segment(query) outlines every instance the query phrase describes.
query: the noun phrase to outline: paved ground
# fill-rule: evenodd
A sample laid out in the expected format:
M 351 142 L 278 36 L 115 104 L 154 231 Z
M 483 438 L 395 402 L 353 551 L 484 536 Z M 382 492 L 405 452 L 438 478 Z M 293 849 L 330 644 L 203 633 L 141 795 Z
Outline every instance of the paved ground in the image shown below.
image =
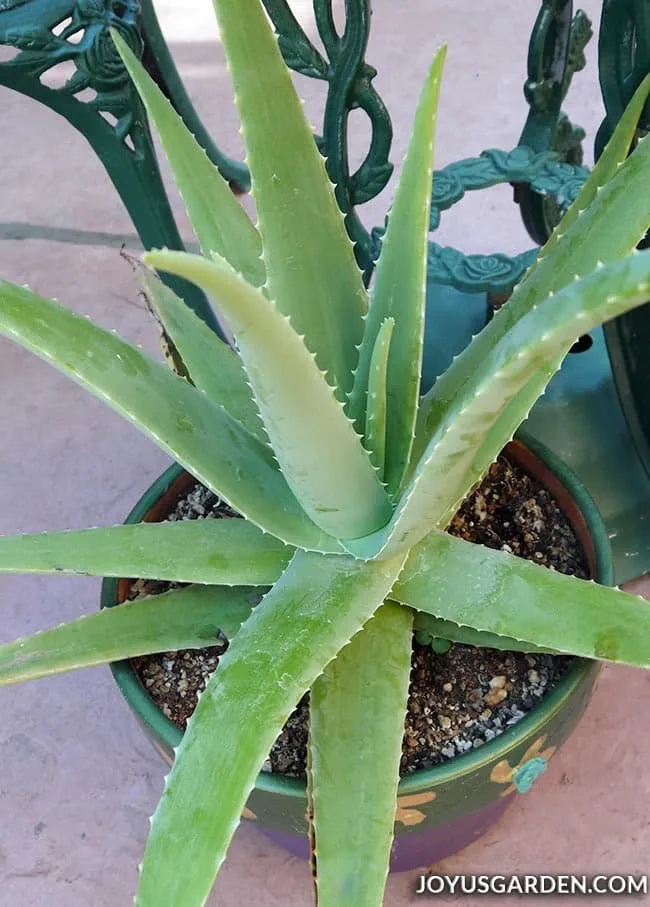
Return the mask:
M 119 907 L 129 904 L 152 810 L 162 787 L 163 768 L 125 708 L 106 668 L 0 691 L 0 907 Z M 144 313 L 133 305 L 136 295 L 129 270 L 118 256 L 119 245 L 134 233 L 100 166 L 84 143 L 61 119 L 20 96 L 4 90 L 0 95 L 0 274 L 53 296 L 154 351 L 156 332 Z M 648 870 L 650 769 L 645 752 L 649 734 L 645 724 L 650 677 L 634 670 L 607 669 L 583 724 L 530 795 L 522 798 L 489 837 L 438 868 L 446 872 L 640 873 Z M 118 522 L 167 461 L 161 453 L 117 417 L 27 353 L 2 340 L 0 344 L 0 477 L 0 532 L 31 531 Z M 396 161 L 401 157 L 419 83 L 435 46 L 443 39 L 451 43 L 439 133 L 439 163 L 474 154 L 483 147 L 509 147 L 516 142 L 525 112 L 521 92 L 527 35 L 537 8 L 535 0 L 481 4 L 448 0 L 412 0 L 403 6 L 377 0 L 370 60 L 381 70 L 377 83 L 396 119 Z M 159 10 L 182 72 L 208 124 L 228 149 L 237 150 L 237 134 L 228 98 L 227 77 L 213 35 L 209 0 L 190 0 L 181 6 L 165 0 Z M 233 907 L 250 902 L 265 907 L 302 907 L 311 903 L 307 867 L 267 842 L 253 827 L 239 832 L 210 904 Z M 6 640 L 96 608 L 99 582 L 87 579 L 5 577 L 0 580 L 0 638 Z M 466 203 L 446 221 L 444 239 L 474 251 L 516 250 L 526 243 L 506 191 L 495 190 L 476 203 Z M 601 113 L 592 69 L 581 77 L 571 108 L 591 132 Z M 416 873 L 390 878 L 386 903 L 390 907 L 411 903 Z M 367 217 L 378 223 L 388 199 L 381 199 Z M 310 88 L 310 110 L 317 111 L 317 99 Z M 598 3 L 590 0 L 584 6 L 595 15 Z

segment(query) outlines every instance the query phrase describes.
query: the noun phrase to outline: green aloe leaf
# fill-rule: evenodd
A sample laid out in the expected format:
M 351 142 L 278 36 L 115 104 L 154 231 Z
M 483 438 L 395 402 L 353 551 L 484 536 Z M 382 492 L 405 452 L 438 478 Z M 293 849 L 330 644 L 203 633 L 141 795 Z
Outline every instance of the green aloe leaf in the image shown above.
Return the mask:
M 335 536 L 352 538 L 363 535 L 387 523 L 391 512 L 390 503 L 367 453 L 323 374 L 301 338 L 293 329 L 288 318 L 258 290 L 247 283 L 226 263 L 180 252 L 157 250 L 146 253 L 144 261 L 151 266 L 188 279 L 212 295 L 222 310 L 233 332 L 275 455 L 290 487 L 311 519 L 325 531 Z
M 436 56 L 422 91 L 409 148 L 390 215 L 374 279 L 373 297 L 365 328 L 351 399 L 350 410 L 358 429 L 362 430 L 369 384 L 372 356 L 381 327 L 387 317 L 393 318 L 395 323 L 388 366 L 385 482 L 391 495 L 397 492 L 408 464 L 414 434 L 420 386 L 426 294 L 428 241 L 433 165 L 433 148 L 441 77 L 446 51 L 444 46 Z
M 169 102 L 116 30 L 111 30 L 111 36 L 157 131 L 203 254 L 219 253 L 251 283 L 261 287 L 266 278 L 261 241 L 259 234 L 229 186 Z
M 537 395 L 542 392 L 550 370 L 557 368 L 577 337 L 606 320 L 647 302 L 650 291 L 650 253 L 638 253 L 612 265 L 598 269 L 587 277 L 572 283 L 521 318 L 493 348 L 467 381 L 462 393 L 450 405 L 424 453 L 389 526 L 367 539 L 344 543 L 346 547 L 362 556 L 372 556 L 370 551 L 392 553 L 404 547 L 411 547 L 423 538 L 432 526 L 445 527 L 469 491 L 482 476 L 528 414 L 530 382 L 539 380 Z
M 650 668 L 650 604 L 644 600 L 618 590 L 556 572 L 504 552 L 479 546 L 435 530 L 412 551 L 402 576 L 391 592 L 391 598 L 411 607 L 459 625 L 527 642 L 534 641 L 537 646 L 569 654 Z
M 328 666 L 312 688 L 310 703 L 310 758 L 316 864 L 318 869 L 316 881 L 317 904 L 340 907 L 378 907 L 382 904 L 394 828 L 394 819 L 411 665 L 413 615 L 408 609 L 386 603 Z
M 8 536 L 0 536 L 0 573 L 68 573 L 107 577 L 133 577 L 190 583 L 237 585 L 270 585 L 279 577 L 291 558 L 293 550 L 244 519 L 211 519 L 144 523 L 82 530 Z
M 574 202 L 563 217 L 560 230 L 555 230 L 542 249 L 537 261 L 551 251 L 574 222 L 596 197 L 601 188 L 614 176 L 628 155 L 636 137 L 640 119 L 650 94 L 650 75 L 646 75 L 632 97 L 600 157 L 592 168 L 588 178 L 583 185 Z
M 0 687 L 77 669 L 147 654 L 216 645 L 220 631 L 229 639 L 235 635 L 262 595 L 255 589 L 227 589 L 200 586 L 172 591 L 122 604 L 0 646 Z
M 628 153 L 635 136 L 640 117 L 650 92 L 650 76 L 647 76 L 638 88 L 620 120 L 615 131 L 571 208 L 567 211 L 562 220 L 561 231 L 556 230 L 548 240 L 536 261 L 549 254 L 571 225 L 592 202 L 600 190 L 615 174 L 621 166 Z M 528 383 L 517 395 L 506 410 L 496 421 L 484 443 L 492 447 L 492 437 L 503 437 L 508 431 L 507 427 L 512 423 L 511 408 L 515 408 L 519 411 L 529 412 L 559 366 L 558 360 L 535 376 Z
M 337 551 L 338 545 L 313 524 L 300 507 L 279 470 L 269 449 L 244 429 L 222 407 L 212 404 L 205 395 L 134 347 L 53 301 L 44 299 L 26 289 L 0 281 L 0 333 L 28 349 L 89 390 L 132 423 L 202 482 L 222 497 L 238 512 L 265 530 L 288 543 Z
M 443 639 L 452 642 L 480 648 L 491 648 L 503 651 L 516 651 L 528 653 L 558 654 L 557 650 L 538 646 L 509 637 L 460 625 L 452 621 L 438 618 L 420 611 L 416 613 L 414 623 L 417 641 L 424 645 L 430 645 L 433 640 Z
M 153 821 L 142 868 L 136 907 L 198 907 L 204 903 L 239 821 L 240 815 L 257 775 L 273 743 L 294 706 L 326 666 L 379 607 L 399 573 L 404 558 L 366 564 L 349 558 L 297 552 L 287 570 L 237 633 L 201 697 L 181 743 Z
M 366 411 L 365 440 L 365 446 L 371 456 L 371 460 L 378 470 L 379 476 L 383 481 L 386 441 L 387 397 L 387 382 L 388 362 L 391 340 L 395 322 L 393 318 L 387 318 L 382 323 L 377 335 L 370 365 L 368 385 L 368 399 Z
M 138 273 L 145 292 L 153 309 L 158 313 L 165 330 L 181 357 L 193 384 L 205 393 L 211 401 L 220 405 L 248 431 L 264 443 L 268 443 L 261 418 L 254 400 L 246 374 L 239 357 L 232 348 L 223 343 L 185 303 L 157 277 L 155 273 L 146 268 L 140 268 Z
M 363 316 L 368 308 L 367 295 L 324 162 L 315 145 L 313 133 L 280 52 L 275 35 L 259 0 L 213 0 L 241 119 L 266 266 L 268 294 L 290 321 L 327 375 L 343 403 L 351 388 L 363 331 Z
M 516 422 L 521 426 L 527 418 L 533 406 L 543 394 L 550 381 L 561 366 L 564 359 L 564 353 L 551 361 L 541 365 L 507 404 L 488 429 L 483 438 L 477 445 L 475 457 L 470 472 L 477 475 L 490 455 L 495 458 L 491 451 L 504 446 L 513 436 L 516 429 L 512 429 Z M 502 443 L 504 437 L 507 441 Z
M 642 139 L 629 157 L 623 161 L 634 133 L 638 111 L 650 90 L 650 80 L 646 79 L 635 96 L 630 114 L 620 121 L 601 159 L 588 178 L 580 194 L 540 253 L 538 260 L 515 289 L 510 299 L 437 381 L 421 401 L 411 462 L 414 467 L 450 405 L 458 396 L 476 368 L 516 321 L 532 308 L 579 276 L 588 275 L 600 262 L 609 264 L 632 252 L 650 225 L 650 197 L 639 189 L 647 179 L 650 166 L 650 141 Z

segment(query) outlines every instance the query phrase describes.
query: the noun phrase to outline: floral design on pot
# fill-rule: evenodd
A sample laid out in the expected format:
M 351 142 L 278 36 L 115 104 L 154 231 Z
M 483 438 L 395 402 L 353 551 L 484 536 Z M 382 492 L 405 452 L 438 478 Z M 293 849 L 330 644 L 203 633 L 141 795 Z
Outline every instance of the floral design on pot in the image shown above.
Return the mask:
M 547 735 L 543 735 L 536 740 L 527 750 L 517 765 L 512 767 L 506 759 L 497 763 L 491 771 L 490 778 L 495 783 L 509 785 L 501 794 L 502 798 L 516 791 L 526 793 L 530 791 L 534 782 L 546 769 L 550 759 L 558 747 L 552 746 L 542 749 Z
M 436 797 L 435 792 L 430 791 L 411 795 L 406 795 L 398 797 L 395 819 L 396 823 L 401 823 L 406 826 L 410 826 L 419 824 L 427 818 L 426 814 L 416 807 L 432 802 Z

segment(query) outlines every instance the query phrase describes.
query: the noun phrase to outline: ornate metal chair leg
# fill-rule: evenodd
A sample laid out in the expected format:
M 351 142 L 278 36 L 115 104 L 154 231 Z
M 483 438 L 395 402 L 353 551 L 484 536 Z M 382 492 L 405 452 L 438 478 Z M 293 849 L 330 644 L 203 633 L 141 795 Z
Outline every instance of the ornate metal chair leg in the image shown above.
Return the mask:
M 122 200 L 144 245 L 148 246 L 165 245 L 171 248 L 183 247 L 162 180 L 144 110 L 116 51 L 108 29 L 115 28 L 137 53 L 141 53 L 142 43 L 138 25 L 138 0 L 4 0 L 0 6 L 0 44 L 15 48 L 18 52 L 12 59 L 0 63 L 0 84 L 37 100 L 62 116 L 86 138 L 106 169 Z M 208 325 L 220 334 L 219 325 L 205 297 L 197 288 L 180 281 L 169 281 L 173 287 Z M 75 71 L 62 87 L 50 87 L 42 79 L 55 65 L 72 61 Z

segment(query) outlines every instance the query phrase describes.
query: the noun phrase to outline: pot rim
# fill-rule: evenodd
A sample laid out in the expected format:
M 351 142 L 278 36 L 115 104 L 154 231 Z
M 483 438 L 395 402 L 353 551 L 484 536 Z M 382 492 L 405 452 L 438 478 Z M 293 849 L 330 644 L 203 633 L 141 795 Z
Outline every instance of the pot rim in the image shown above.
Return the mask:
M 509 751 L 541 729 L 564 705 L 566 701 L 597 667 L 597 662 L 577 658 L 575 663 L 554 689 L 519 722 L 477 749 L 460 755 L 442 764 L 416 771 L 400 780 L 398 791 L 399 795 L 436 786 L 467 775 L 507 755 Z M 596 581 L 608 585 L 613 582 L 613 567 L 611 549 L 605 525 L 592 498 L 573 471 L 544 445 L 523 432 L 518 432 L 513 445 L 525 448 L 543 467 L 538 478 L 545 485 L 556 485 L 549 489 L 557 493 L 557 486 L 562 486 L 577 507 L 568 515 L 584 544 L 585 534 L 590 540 L 594 550 L 590 552 Z M 184 734 L 156 705 L 140 682 L 129 660 L 110 663 L 111 672 L 122 694 L 139 719 L 175 751 Z M 176 463 L 170 466 L 146 491 L 127 516 L 125 523 L 139 523 L 155 504 L 186 470 Z M 304 781 L 266 772 L 259 772 L 255 787 L 261 791 L 298 798 L 305 796 L 306 785 Z M 104 578 L 101 590 L 101 608 L 117 606 L 119 578 Z M 576 526 L 576 520 L 583 525 Z

